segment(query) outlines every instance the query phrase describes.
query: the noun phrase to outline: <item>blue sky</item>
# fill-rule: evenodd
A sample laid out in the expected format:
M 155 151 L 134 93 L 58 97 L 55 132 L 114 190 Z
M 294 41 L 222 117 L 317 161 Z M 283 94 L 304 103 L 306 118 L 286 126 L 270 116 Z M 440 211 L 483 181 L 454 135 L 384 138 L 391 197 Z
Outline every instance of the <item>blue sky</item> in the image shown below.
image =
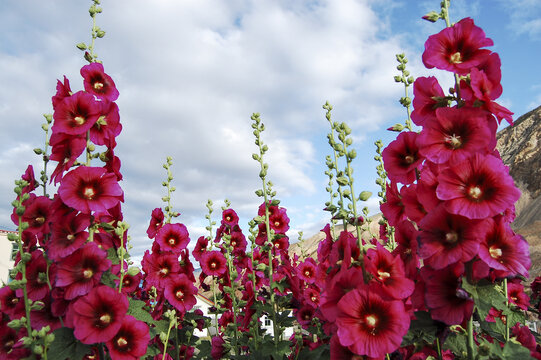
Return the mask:
M 113 77 L 121 94 L 118 103 L 124 129 L 118 140 L 117 153 L 122 161 L 125 218 L 130 224 L 135 256 L 151 245 L 145 232 L 152 209 L 162 205 L 164 171 L 162 165 L 167 155 L 173 157 L 176 191 L 173 201 L 175 209 L 183 213 L 179 220 L 187 225 L 193 240 L 203 233 L 206 200 L 211 198 L 218 208 L 225 197 L 239 213 L 245 230 L 247 220 L 255 215 L 259 201 L 253 192 L 259 185 L 257 165 L 250 156 L 256 150 L 251 133 L 250 114 L 260 112 L 267 129 L 262 138 L 269 144 L 269 175 L 291 219 L 290 238 L 296 239 L 296 231 L 303 230 L 308 237 L 322 228 L 328 216 L 321 210 L 327 198 L 324 159 L 329 152 L 326 137 L 328 126 L 321 107 L 327 99 L 334 107 L 334 120 L 347 122 L 352 128 L 358 157 L 355 166 L 356 189 L 377 191 L 375 183 L 374 141 L 381 138 L 386 144 L 396 135 L 384 129 L 404 119 L 406 113 L 397 102 L 404 89 L 394 82 L 396 53 L 405 52 L 409 59 L 408 66 L 413 76 L 437 75 L 448 88 L 449 77 L 441 72 L 424 69 L 420 60 L 426 37 L 441 30 L 443 22 L 432 24 L 420 19 L 429 10 L 438 10 L 439 1 L 342 0 L 310 1 L 203 0 L 181 1 L 102 0 L 103 14 L 98 16 L 98 23 L 108 34 L 96 43 L 96 49 L 108 73 Z M 91 2 L 63 0 L 42 2 L 26 0 L 0 2 L 0 20 L 4 28 L 0 40 L 0 168 L 0 228 L 12 230 L 10 219 L 13 182 L 31 162 L 39 172 L 40 160 L 31 150 L 43 144 L 42 114 L 52 112 L 50 100 L 55 91 L 56 80 L 66 74 L 75 90 L 83 88 L 79 70 L 85 63 L 74 44 L 89 40 L 91 21 L 87 11 Z M 500 101 L 518 116 L 541 105 L 541 73 L 538 69 L 541 49 L 541 4 L 535 0 L 456 1 L 451 4 L 451 16 L 454 21 L 470 15 L 493 41 L 502 61 L 504 93 Z M 375 197 L 367 203 L 374 213 L 378 210 Z

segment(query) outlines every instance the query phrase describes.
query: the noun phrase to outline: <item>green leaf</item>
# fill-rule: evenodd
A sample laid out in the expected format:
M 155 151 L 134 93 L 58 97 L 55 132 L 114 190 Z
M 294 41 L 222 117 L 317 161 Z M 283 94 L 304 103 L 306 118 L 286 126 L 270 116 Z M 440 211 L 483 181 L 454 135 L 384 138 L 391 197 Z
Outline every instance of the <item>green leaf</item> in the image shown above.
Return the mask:
M 113 247 L 112 247 L 107 250 L 107 259 L 109 259 L 113 265 L 119 264 L 120 262 L 116 249 Z
M 530 356 L 530 350 L 524 347 L 520 344 L 513 341 L 508 341 L 505 346 L 503 350 L 503 358 L 506 359 L 522 359 L 527 360 L 534 359 L 534 358 Z
M 71 360 L 81 360 L 86 355 L 91 354 L 92 348 L 90 345 L 83 344 L 76 339 L 73 334 L 73 329 L 62 327 L 52 332 L 55 336 L 54 340 L 48 349 L 47 356 L 49 359 L 64 360 L 69 358 Z
M 117 286 L 115 280 L 119 280 L 119 277 L 113 274 L 112 273 L 110 270 L 108 270 L 104 272 L 101 278 L 101 282 L 106 285 L 112 288 L 116 288 Z
M 459 358 L 466 358 L 467 354 L 467 340 L 466 336 L 455 333 L 451 333 L 447 338 L 443 346 L 444 349 L 448 349 Z
M 406 346 L 411 344 L 425 342 L 428 344 L 432 344 L 436 338 L 436 332 L 438 331 L 438 327 L 434 321 L 431 318 L 428 312 L 418 311 L 420 312 L 415 312 L 416 319 L 411 321 L 410 326 L 408 332 L 403 339 L 402 346 Z
M 129 297 L 129 306 L 127 314 L 132 316 L 138 320 L 142 321 L 150 325 L 156 324 L 156 321 L 152 317 L 148 311 L 143 308 L 147 305 L 144 301 L 140 300 L 136 300 Z

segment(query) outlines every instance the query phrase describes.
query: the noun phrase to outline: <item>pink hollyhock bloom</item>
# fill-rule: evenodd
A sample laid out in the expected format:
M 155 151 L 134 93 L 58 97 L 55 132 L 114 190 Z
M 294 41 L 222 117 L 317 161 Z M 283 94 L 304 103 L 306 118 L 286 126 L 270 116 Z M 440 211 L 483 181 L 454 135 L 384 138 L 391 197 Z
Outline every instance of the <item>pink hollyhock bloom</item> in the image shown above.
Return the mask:
M 529 256 L 529 247 L 527 242 L 519 235 L 515 234 L 508 224 L 504 221 L 502 217 L 497 217 L 495 221 L 491 221 L 491 228 L 488 232 L 485 240 L 480 244 L 479 255 L 482 261 L 492 268 L 501 272 L 506 276 L 510 275 L 513 276 L 519 274 L 527 278 L 528 276 L 528 270 L 531 264 L 531 260 Z
M 401 199 L 404 207 L 404 211 L 408 219 L 417 223 L 421 221 L 427 213 L 427 212 L 421 203 L 418 199 L 418 188 L 417 184 L 412 184 L 408 186 L 403 186 L 400 191 Z
M 156 237 L 156 241 L 160 246 L 161 251 L 170 251 L 176 254 L 179 254 L 189 244 L 190 240 L 188 231 L 185 225 L 178 223 L 173 224 L 169 223 L 162 226 L 157 232 Z
M 111 340 L 107 341 L 106 345 L 112 360 L 138 360 L 146 354 L 148 345 L 150 341 L 149 327 L 142 321 L 136 319 L 130 315 L 126 315 L 123 320 L 120 328 Z
M 90 129 L 90 138 L 93 143 L 97 145 L 105 145 L 114 148 L 116 145 L 115 137 L 119 135 L 122 129 L 122 125 L 120 124 L 119 111 L 118 106 L 113 102 L 101 102 L 101 108 L 100 117 Z
M 459 215 L 449 214 L 445 209 L 443 203 L 432 211 L 419 223 L 420 231 L 418 238 L 419 244 L 419 256 L 425 260 L 425 264 L 430 266 L 435 269 L 441 269 L 457 262 L 466 262 L 472 259 L 478 252 L 480 243 L 484 238 L 490 227 L 490 223 L 483 220 L 471 220 Z
M 456 263 L 446 268 L 438 270 L 434 270 L 426 266 L 421 269 L 421 275 L 425 283 L 425 304 L 430 308 L 432 318 L 443 322 L 449 325 L 455 325 L 460 324 L 471 317 L 473 310 L 474 303 L 467 292 L 461 288 L 461 279 L 464 272 L 464 265 L 461 263 Z
M 490 155 L 476 154 L 469 159 L 441 172 L 438 177 L 439 184 L 437 188 L 438 199 L 445 200 L 445 209 L 451 213 L 464 216 L 471 219 L 480 219 L 495 216 L 514 204 L 520 198 L 520 191 L 516 188 L 507 168 L 500 159 Z
M 193 257 L 198 261 L 201 261 L 201 257 L 204 252 L 205 252 L 208 245 L 208 240 L 205 236 L 200 236 L 197 241 L 193 251 L 192 252 Z
M 63 326 L 59 317 L 55 316 L 52 312 L 51 303 L 52 299 L 48 296 L 41 300 L 44 304 L 43 308 L 39 310 L 32 310 L 30 314 L 31 323 L 32 329 L 40 329 L 45 326 L 49 326 L 52 332 L 53 331 Z
M 392 181 L 386 184 L 386 201 L 379 206 L 383 214 L 388 221 L 391 226 L 395 226 L 399 223 L 406 218 L 405 211 L 405 207 L 402 201 L 402 198 L 397 188 L 396 182 Z
M 399 255 L 394 256 L 378 242 L 376 249 L 369 249 L 366 254 L 365 261 L 365 269 L 373 276 L 371 281 L 380 284 L 384 294 L 390 298 L 398 300 L 407 298 L 413 293 L 414 287 L 414 282 L 406 277 L 403 263 Z
M 523 310 L 527 310 L 530 305 L 530 300 L 528 296 L 524 291 L 524 287 L 522 284 L 518 283 L 509 282 L 507 286 L 507 292 L 509 301 Z
M 246 251 L 247 246 L 247 242 L 245 237 L 239 228 L 239 231 L 232 230 L 231 235 L 230 242 L 229 242 L 233 249 L 233 254 L 237 257 L 239 257 L 243 255 Z
M 318 286 L 311 285 L 306 288 L 304 292 L 304 298 L 309 305 L 317 309 L 319 307 L 321 298 L 321 290 Z
M 418 246 L 417 235 L 418 237 L 418 232 L 410 221 L 404 220 L 395 227 L 395 238 L 397 245 L 391 254 L 395 255 L 399 254 L 403 262 L 406 276 L 411 279 L 415 278 L 420 264 L 419 258 L 417 252 Z
M 439 170 L 440 166 L 429 161 L 426 161 L 423 165 L 420 171 L 420 178 L 417 184 L 417 196 L 419 201 L 427 212 L 432 210 L 442 201 L 436 197 L 436 189 L 438 184 L 437 175 L 439 174 Z
M 278 235 L 272 240 L 273 248 L 273 253 L 277 254 L 278 253 L 282 253 L 282 254 L 286 253 L 289 247 L 289 238 L 286 236 L 282 236 Z
M 483 63 L 491 52 L 489 50 L 480 48 L 493 45 L 493 41 L 486 36 L 483 30 L 475 25 L 471 18 L 466 18 L 461 20 L 452 26 L 444 29 L 437 34 L 431 35 L 425 43 L 425 50 L 422 56 L 423 63 L 428 68 L 436 68 L 449 71 L 454 72 L 460 75 L 467 75 L 470 71 L 470 69 Z
M 85 92 L 80 91 L 72 95 L 63 99 L 56 108 L 53 115 L 54 121 L 53 125 L 51 129 L 54 132 L 63 133 L 71 135 L 78 135 L 85 134 L 96 122 L 100 116 L 101 110 L 101 104 L 95 100 L 94 96 Z
M 109 341 L 115 337 L 122 325 L 129 306 L 128 298 L 114 289 L 104 285 L 94 288 L 86 295 L 75 301 L 69 308 L 67 316 L 67 322 L 73 324 L 74 328 L 74 336 L 84 344 L 91 344 Z
M 117 205 L 120 201 L 124 201 L 123 191 L 118 183 L 114 174 L 106 172 L 104 168 L 80 166 L 66 174 L 58 190 L 58 193 L 62 201 L 67 205 L 75 209 L 84 213 L 89 214 L 93 211 L 105 211 Z
M 70 169 L 77 159 L 83 152 L 86 148 L 86 135 L 81 135 L 75 136 L 62 133 L 52 133 L 50 140 L 50 144 L 52 147 L 52 152 L 49 158 L 51 160 L 57 161 L 58 163 L 51 176 L 50 182 L 58 183 L 62 178 L 64 172 Z
M 117 100 L 119 93 L 112 78 L 104 72 L 103 64 L 95 62 L 90 64 L 83 66 L 80 71 L 81 76 L 84 78 L 84 87 L 86 91 L 104 100 L 113 101 Z
M 17 297 L 15 290 L 13 290 L 7 286 L 0 288 L 0 308 L 2 313 L 8 315 L 12 319 L 19 318 L 25 314 L 24 298 Z
M 366 285 L 349 292 L 339 301 L 338 306 L 341 312 L 336 321 L 338 328 L 337 335 L 341 344 L 347 347 L 356 354 L 372 357 L 382 357 L 387 353 L 391 353 L 399 347 L 404 336 L 407 332 L 410 324 L 410 318 L 404 307 L 403 302 L 396 300 L 390 301 L 383 298 L 375 291 Z
M 435 111 L 437 107 L 447 106 L 447 100 L 444 99 L 445 95 L 436 78 L 432 76 L 430 77 L 419 77 L 415 80 L 413 88 L 414 95 L 413 104 L 414 109 L 411 114 L 411 118 L 414 123 L 419 126 L 423 126 L 428 123 L 434 120 L 436 116 Z
M 365 283 L 362 270 L 359 268 L 352 267 L 352 268 L 340 270 L 334 277 L 327 279 L 327 283 L 322 294 L 320 310 L 327 320 L 334 323 L 339 314 L 338 303 L 343 296 L 347 293 Z
M 51 212 L 51 206 L 52 200 L 45 196 L 31 196 L 24 204 L 26 208 L 25 212 L 22 217 L 22 221 L 28 223 L 30 227 L 26 230 L 39 236 L 49 233 L 50 229 L 49 228 Z M 18 224 L 18 221 L 14 223 Z
M 315 282 L 316 278 L 316 270 L 317 264 L 316 264 L 314 259 L 310 258 L 307 258 L 306 260 L 298 265 L 295 270 L 298 277 L 304 281 L 309 284 L 313 284 Z
M 22 338 L 27 335 L 27 331 L 23 327 L 18 333 L 13 329 L 9 328 L 6 323 L 2 322 L 0 324 L 0 359 L 5 360 L 16 360 L 28 358 L 31 354 L 30 350 L 23 345 Z
M 177 310 L 183 314 L 193 308 L 197 301 L 195 296 L 198 292 L 197 288 L 192 283 L 185 274 L 180 274 L 170 278 L 165 286 L 164 295 L 171 305 L 173 305 Z
M 90 215 L 81 213 L 72 212 L 62 217 L 61 221 L 53 221 L 51 227 L 51 237 L 47 245 L 47 254 L 50 259 L 54 260 L 58 260 L 71 254 L 85 243 L 88 238 L 88 232 L 86 230 L 90 225 Z
M 161 208 L 155 208 L 152 212 L 149 226 L 147 230 L 147 234 L 150 239 L 153 239 L 156 235 L 159 229 L 162 227 L 164 219 L 164 214 Z
M 225 340 L 220 336 L 213 336 L 211 342 L 211 354 L 212 358 L 217 360 L 222 358 L 226 353 L 226 349 L 224 348 Z
M 452 165 L 465 160 L 475 153 L 486 153 L 491 142 L 491 140 L 494 136 L 488 124 L 493 123 L 496 125 L 492 117 L 489 113 L 479 109 L 462 107 L 463 108 L 440 108 L 436 109 L 436 120 L 426 124 L 424 128 L 421 132 L 417 140 L 420 153 L 429 160 L 435 163 L 440 164 L 448 163 Z
M 333 244 L 329 258 L 330 264 L 338 264 L 340 260 L 342 262 L 341 266 L 344 268 L 348 268 L 352 262 L 352 258 L 356 260 L 360 255 L 360 251 L 357 238 L 351 233 L 347 231 L 342 231 L 339 236 L 338 240 L 335 242 Z
M 56 274 L 56 267 L 54 264 L 48 267 L 42 251 L 38 250 L 32 252 L 31 259 L 26 265 L 26 276 L 27 282 L 26 286 L 28 295 L 28 298 L 34 301 L 42 300 L 49 292 L 47 280 L 52 283 Z M 16 293 L 19 298 L 23 298 L 23 289 L 17 289 Z M 22 273 L 19 272 L 16 277 L 16 280 L 22 280 Z
M 69 81 L 65 75 L 64 74 L 64 79 L 63 83 L 59 80 L 57 80 L 56 93 L 52 98 L 53 110 L 54 108 L 55 110 L 58 105 L 63 99 L 72 95 L 72 91 L 71 90 Z
M 154 252 L 152 254 L 147 250 L 144 255 L 141 263 L 143 270 L 146 274 L 147 287 L 154 286 L 158 289 L 164 289 L 167 282 L 170 277 L 180 272 L 180 266 L 178 260 L 178 255 L 172 254 L 158 254 Z
M 107 257 L 107 253 L 95 244 L 95 243 L 91 242 L 85 245 L 71 255 L 61 260 L 57 265 L 58 269 L 56 281 L 56 285 L 65 288 L 65 298 L 69 300 L 73 299 L 79 296 L 87 294 L 89 291 L 100 283 L 101 276 L 105 270 L 109 269 L 111 265 L 111 261 Z
M 272 216 L 269 217 L 270 228 L 275 231 L 276 234 L 285 234 L 289 229 L 289 219 L 286 213 L 286 209 L 280 208 L 273 212 Z
M 232 209 L 227 209 L 222 212 L 222 224 L 232 227 L 238 224 L 239 218 L 235 211 Z
M 384 167 L 388 174 L 388 176 L 391 181 L 400 182 L 404 184 L 408 184 L 413 183 L 416 179 L 416 169 L 421 165 L 423 158 L 419 152 L 417 141 L 418 133 L 414 132 L 403 132 L 383 150 L 382 154 L 384 163 Z
M 315 314 L 316 310 L 315 308 L 307 304 L 303 304 L 298 310 L 294 311 L 295 316 L 299 324 L 305 328 L 309 326 L 311 324 Z
M 202 254 L 200 262 L 202 270 L 206 275 L 211 276 L 221 276 L 226 272 L 227 268 L 226 260 L 223 254 L 219 251 L 208 251 Z
M 27 181 L 28 185 L 23 188 L 22 193 L 29 193 L 38 187 L 39 185 L 35 178 L 33 167 L 32 165 L 28 165 L 26 170 L 24 174 L 22 174 L 21 179 Z

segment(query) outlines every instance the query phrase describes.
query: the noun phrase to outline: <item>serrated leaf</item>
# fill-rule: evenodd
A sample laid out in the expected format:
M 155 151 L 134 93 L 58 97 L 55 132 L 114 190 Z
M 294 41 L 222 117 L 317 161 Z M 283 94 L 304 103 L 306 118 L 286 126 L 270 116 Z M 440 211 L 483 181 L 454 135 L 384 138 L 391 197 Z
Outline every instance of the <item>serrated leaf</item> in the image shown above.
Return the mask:
M 90 354 L 92 350 L 91 346 L 81 343 L 74 337 L 72 328 L 61 327 L 53 332 L 55 336 L 53 343 L 50 346 L 47 353 L 47 357 L 50 359 L 62 360 L 66 359 L 75 360 L 81 360 L 86 355 Z
M 506 359 L 522 359 L 527 360 L 534 359 L 530 354 L 530 350 L 524 347 L 520 344 L 516 343 L 512 341 L 508 341 L 505 346 L 503 350 L 503 358 Z
M 142 321 L 149 325 L 153 325 L 157 323 L 152 317 L 148 311 L 143 308 L 147 305 L 144 301 L 135 299 L 129 298 L 129 306 L 127 314 L 132 316 L 138 320 Z

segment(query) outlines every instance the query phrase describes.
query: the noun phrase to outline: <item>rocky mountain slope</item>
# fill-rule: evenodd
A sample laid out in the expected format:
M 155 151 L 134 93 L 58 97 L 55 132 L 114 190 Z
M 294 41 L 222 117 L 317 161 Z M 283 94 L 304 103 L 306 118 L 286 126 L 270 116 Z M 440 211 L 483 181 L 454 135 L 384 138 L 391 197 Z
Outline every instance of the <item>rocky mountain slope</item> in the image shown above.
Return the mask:
M 509 167 L 510 173 L 522 194 L 516 205 L 516 219 L 512 225 L 515 231 L 525 237 L 529 243 L 532 262 L 530 273 L 531 278 L 541 275 L 541 106 L 517 119 L 514 124 L 501 130 L 497 135 L 498 143 L 497 147 L 505 164 Z M 324 234 L 320 232 L 304 241 L 303 245 L 304 253 L 317 259 L 317 248 L 320 241 L 324 238 Z M 382 216 L 378 214 L 373 217 L 371 225 L 371 232 L 378 235 L 378 220 Z M 289 251 L 300 254 L 301 250 L 299 244 L 292 244 Z M 342 231 L 339 226 L 336 231 Z

